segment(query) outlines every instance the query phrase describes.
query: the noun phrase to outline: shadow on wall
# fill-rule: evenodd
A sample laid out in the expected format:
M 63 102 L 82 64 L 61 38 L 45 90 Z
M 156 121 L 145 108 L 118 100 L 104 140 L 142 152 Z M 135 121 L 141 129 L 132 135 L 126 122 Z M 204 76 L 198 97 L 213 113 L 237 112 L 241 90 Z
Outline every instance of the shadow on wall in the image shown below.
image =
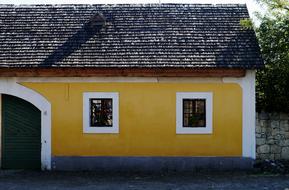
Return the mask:
M 56 64 L 64 59 L 81 47 L 82 44 L 84 44 L 95 35 L 99 33 L 104 26 L 106 21 L 104 16 L 100 13 L 96 13 L 96 14 L 92 16 L 88 22 L 84 24 L 82 28 L 79 30 L 63 44 L 60 46 L 43 61 L 40 66 L 51 66 Z
M 250 63 L 251 60 L 257 61 L 255 60 L 262 60 L 260 57 L 260 49 L 253 30 L 247 30 L 243 29 L 245 30 L 241 30 L 234 35 L 228 42 L 224 47 L 217 47 L 221 49 L 220 50 L 219 53 L 215 56 L 216 62 L 217 67 L 231 66 L 232 67 L 238 67 L 241 65 L 246 67 L 251 68 L 252 64 L 253 63 Z M 262 65 L 262 63 L 256 63 L 254 62 L 253 64 L 259 64 Z

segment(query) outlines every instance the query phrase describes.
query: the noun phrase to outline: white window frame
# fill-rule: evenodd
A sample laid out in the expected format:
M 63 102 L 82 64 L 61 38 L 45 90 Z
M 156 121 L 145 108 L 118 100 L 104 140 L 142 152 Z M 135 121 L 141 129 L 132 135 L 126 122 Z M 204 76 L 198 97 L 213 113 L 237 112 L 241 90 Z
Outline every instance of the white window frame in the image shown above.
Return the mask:
M 176 95 L 176 134 L 210 134 L 213 132 L 212 125 L 213 103 L 212 101 L 213 97 L 213 96 L 212 92 L 177 92 Z M 206 126 L 204 127 L 195 127 L 197 128 L 189 127 L 183 127 L 183 99 L 205 99 L 206 101 Z
M 115 92 L 84 92 L 83 95 L 83 133 L 119 133 L 119 94 Z M 91 127 L 90 124 L 90 99 L 99 99 L 104 98 L 110 98 L 113 100 L 112 109 L 112 120 L 113 118 L 112 126 L 108 127 L 104 126 L 100 127 Z

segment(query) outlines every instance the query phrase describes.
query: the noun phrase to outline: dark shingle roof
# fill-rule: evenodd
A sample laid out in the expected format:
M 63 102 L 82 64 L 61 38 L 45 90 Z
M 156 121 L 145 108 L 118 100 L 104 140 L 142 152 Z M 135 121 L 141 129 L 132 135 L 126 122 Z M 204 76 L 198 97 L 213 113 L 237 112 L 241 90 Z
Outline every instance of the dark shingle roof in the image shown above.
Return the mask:
M 22 5 L 18 6 L 12 5 L 0 5 L 0 67 L 214 67 L 247 68 L 258 68 L 263 66 L 258 44 L 253 30 L 244 30 L 240 25 L 240 20 L 249 17 L 246 5 L 159 4 L 146 4 L 144 5 Z M 90 30 L 87 26 L 91 18 L 100 12 L 106 19 L 106 25 L 99 30 Z

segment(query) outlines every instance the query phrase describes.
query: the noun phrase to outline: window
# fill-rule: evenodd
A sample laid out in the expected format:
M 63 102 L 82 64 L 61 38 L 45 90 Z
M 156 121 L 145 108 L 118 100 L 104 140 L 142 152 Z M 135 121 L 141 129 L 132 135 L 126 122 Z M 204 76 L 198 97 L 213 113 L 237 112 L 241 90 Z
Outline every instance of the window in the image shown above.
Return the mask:
M 117 133 L 119 132 L 118 123 L 118 93 L 91 92 L 87 92 L 83 94 L 83 103 L 84 105 L 83 110 L 83 129 L 84 133 Z
M 204 99 L 183 99 L 183 127 L 206 127 L 206 119 L 205 110 L 206 100 Z
M 176 95 L 176 130 L 177 134 L 208 134 L 212 133 L 212 93 L 208 92 L 178 92 Z
M 113 122 L 112 117 L 112 104 L 113 100 L 111 98 L 109 99 L 102 98 L 96 99 L 92 98 L 94 99 L 90 99 L 90 127 L 112 127 Z

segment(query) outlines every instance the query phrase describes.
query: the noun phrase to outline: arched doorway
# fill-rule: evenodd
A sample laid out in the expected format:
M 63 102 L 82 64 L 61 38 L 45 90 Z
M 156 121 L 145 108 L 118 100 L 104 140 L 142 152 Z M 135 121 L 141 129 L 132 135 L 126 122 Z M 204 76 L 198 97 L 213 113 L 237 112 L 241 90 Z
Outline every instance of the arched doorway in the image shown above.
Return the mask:
M 1 163 L 2 169 L 41 169 L 41 111 L 36 107 L 32 104 L 20 98 L 6 94 L 2 94 L 2 118 L 2 134 Z
M 0 81 L 0 94 L 4 96 L 10 95 L 14 100 L 16 99 L 23 103 L 24 100 L 25 104 L 24 108 L 25 107 L 30 107 L 29 109 L 34 111 L 33 115 L 36 114 L 39 120 L 39 114 L 40 114 L 40 120 L 41 125 L 40 134 L 40 152 L 41 170 L 51 170 L 51 104 L 40 94 L 36 92 L 17 83 L 14 78 L 2 78 Z M 0 156 L 6 156 L 1 154 L 3 153 L 5 154 L 5 150 L 2 150 L 1 150 Z M 1 138 L 1 142 L 5 143 L 5 139 Z M 1 112 L 6 111 L 1 109 Z M 1 122 L 1 129 L 3 126 Z M 4 161 L 5 158 L 0 160 Z M 22 115 L 17 113 L 16 115 Z M 38 120 L 35 122 L 40 122 Z M 2 149 L 2 144 L 0 148 Z M 5 167 L 7 166 L 3 165 L 5 169 Z M 0 106 L 2 108 L 4 106 Z M 1 117 L 1 121 L 3 121 L 2 119 Z M 39 151 L 38 154 L 39 157 Z M 5 102 L 5 97 L 4 100 Z

